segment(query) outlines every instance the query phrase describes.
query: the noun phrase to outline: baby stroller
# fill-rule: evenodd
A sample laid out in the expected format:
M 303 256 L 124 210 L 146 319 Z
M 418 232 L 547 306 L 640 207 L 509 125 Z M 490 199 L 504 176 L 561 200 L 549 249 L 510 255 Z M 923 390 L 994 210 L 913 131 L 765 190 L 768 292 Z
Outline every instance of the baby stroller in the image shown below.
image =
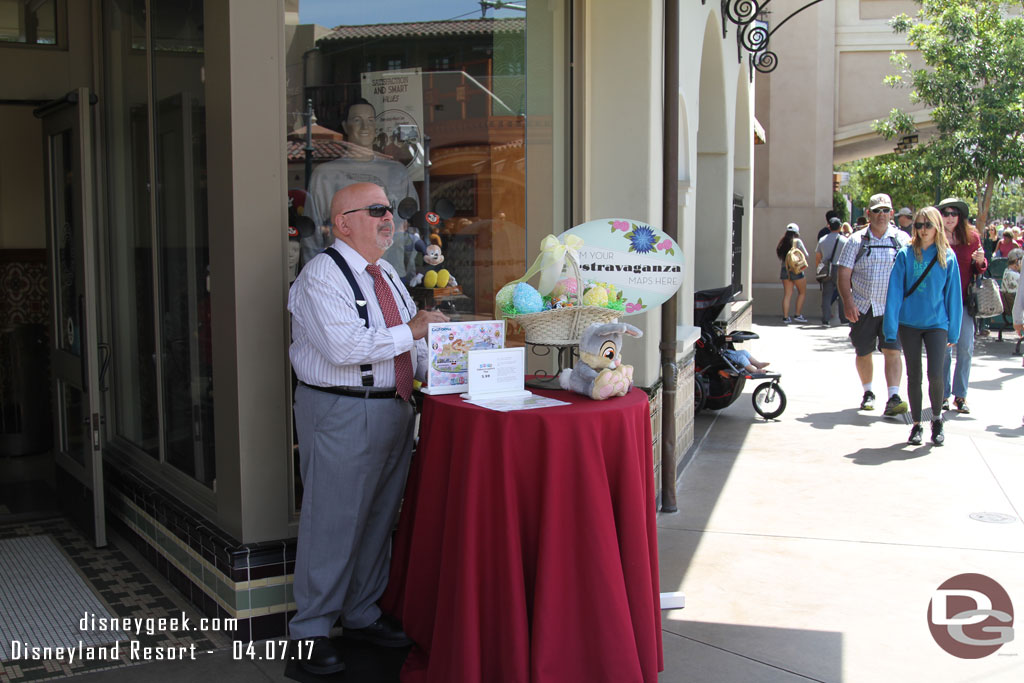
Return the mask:
M 765 420 L 778 418 L 786 409 L 786 396 L 779 384 L 781 374 L 772 372 L 748 373 L 743 367 L 739 367 L 721 352 L 725 349 L 734 349 L 734 344 L 759 338 L 758 334 L 747 331 L 735 331 L 723 335 L 713 324 L 726 304 L 732 300 L 734 293 L 732 285 L 721 288 L 694 292 L 694 322 L 701 328 L 701 339 L 696 343 L 694 376 L 695 396 L 695 414 L 704 409 L 719 410 L 727 407 L 737 400 L 742 393 L 746 380 L 768 380 L 758 385 L 752 396 L 753 409 Z

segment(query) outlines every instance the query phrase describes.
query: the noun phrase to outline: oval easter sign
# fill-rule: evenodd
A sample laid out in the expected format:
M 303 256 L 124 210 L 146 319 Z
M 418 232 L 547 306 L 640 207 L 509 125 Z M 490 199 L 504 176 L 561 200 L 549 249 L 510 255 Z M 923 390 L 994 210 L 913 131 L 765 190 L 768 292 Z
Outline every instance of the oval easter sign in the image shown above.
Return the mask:
M 607 283 L 623 293 L 626 316 L 655 309 L 677 292 L 683 283 L 683 257 L 680 246 L 665 233 L 643 222 L 628 219 L 611 218 L 590 221 L 575 227 L 558 236 L 563 243 L 567 235 L 576 235 L 584 241 L 579 251 L 579 266 L 583 280 Z

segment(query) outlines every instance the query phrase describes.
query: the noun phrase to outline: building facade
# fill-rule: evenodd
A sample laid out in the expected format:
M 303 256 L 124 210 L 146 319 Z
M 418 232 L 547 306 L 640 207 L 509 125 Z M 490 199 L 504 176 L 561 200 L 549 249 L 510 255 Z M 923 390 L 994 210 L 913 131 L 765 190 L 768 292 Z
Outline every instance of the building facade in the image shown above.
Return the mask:
M 817 232 L 825 225 L 825 212 L 833 206 L 833 169 L 838 163 L 892 152 L 896 142 L 885 140 L 870 128 L 874 120 L 885 118 L 894 107 L 910 112 L 924 137 L 932 128 L 928 111 L 909 102 L 907 88 L 891 88 L 882 81 L 897 70 L 889 61 L 893 51 L 906 51 L 913 65 L 920 61 L 916 51 L 910 50 L 904 36 L 894 33 L 888 21 L 901 12 L 915 17 L 920 5 L 910 0 L 841 0 L 819 3 L 793 16 L 773 37 L 769 48 L 779 56 L 776 69 L 758 79 L 755 108 L 757 117 L 769 132 L 767 143 L 756 150 L 754 262 L 753 275 L 759 314 L 780 310 L 782 287 L 778 279 L 779 263 L 774 250 L 788 223 L 795 222 L 801 227 L 801 237 L 810 251 L 815 250 Z M 773 1 L 768 21 L 771 28 L 807 4 L 796 0 Z M 820 302 L 818 286 L 809 286 L 804 315 L 815 321 Z
M 288 192 L 305 181 L 288 167 L 288 133 L 298 127 L 305 99 L 316 100 L 320 124 L 339 127 L 344 104 L 390 72 L 415 74 L 422 119 L 406 123 L 401 136 L 380 139 L 383 153 L 407 163 L 419 205 L 448 199 L 454 210 L 439 230 L 475 316 L 491 317 L 495 288 L 523 273 L 544 236 L 605 216 L 632 217 L 674 233 L 686 256 L 686 281 L 674 300 L 678 328 L 663 336 L 659 311 L 631 318 L 646 334 L 626 351 L 672 442 L 666 450 L 675 464 L 692 442 L 693 292 L 733 284 L 742 292 L 730 317 L 750 315 L 754 168 L 753 81 L 749 60 L 723 22 L 719 3 L 679 1 L 671 28 L 661 0 L 533 2 L 519 15 L 390 23 L 391 30 L 420 40 L 403 53 L 381 38 L 389 24 L 355 25 L 339 4 L 337 26 L 299 26 L 297 1 L 50 0 L 44 3 L 14 2 L 20 12 L 4 19 L 0 49 L 0 203 L 1 331 L 8 358 L 33 358 L 37 390 L 43 376 L 50 390 L 32 393 L 9 362 L 4 378 L 4 457 L 51 449 L 61 497 L 102 545 L 104 519 L 132 539 L 172 582 L 208 614 L 239 618 L 241 638 L 283 635 L 292 605 L 290 586 L 300 495 L 290 408 L 292 382 L 288 359 Z M 662 414 L 663 347 L 673 362 L 680 399 Z M 678 88 L 665 93 L 666 33 L 678 34 Z M 666 149 L 665 103 L 676 103 L 678 144 Z M 676 226 L 663 225 L 665 186 L 676 194 Z M 35 325 L 36 354 L 14 350 L 26 325 Z M 401 155 L 429 135 L 429 165 Z M 666 154 L 678 160 L 678 176 L 663 183 Z

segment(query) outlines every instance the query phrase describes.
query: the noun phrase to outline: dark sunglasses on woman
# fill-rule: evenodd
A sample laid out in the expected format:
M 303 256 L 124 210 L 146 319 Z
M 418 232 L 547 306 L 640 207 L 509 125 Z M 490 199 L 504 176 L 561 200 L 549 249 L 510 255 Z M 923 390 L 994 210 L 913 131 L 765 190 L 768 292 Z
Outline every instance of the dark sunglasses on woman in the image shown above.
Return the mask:
M 954 209 L 946 209 L 941 212 L 941 215 L 945 217 L 959 217 L 959 212 Z
M 919 230 L 926 229 L 924 228 L 930 229 L 934 228 L 933 224 L 929 222 L 915 222 L 913 225 L 914 229 Z

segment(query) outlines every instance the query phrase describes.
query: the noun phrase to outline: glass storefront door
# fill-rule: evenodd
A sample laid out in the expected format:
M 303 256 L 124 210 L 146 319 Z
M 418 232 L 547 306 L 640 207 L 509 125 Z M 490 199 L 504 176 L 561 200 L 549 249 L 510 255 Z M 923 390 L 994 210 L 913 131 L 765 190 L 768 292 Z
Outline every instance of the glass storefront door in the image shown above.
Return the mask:
M 103 500 L 102 421 L 100 402 L 99 360 L 95 308 L 97 302 L 95 238 L 95 202 L 92 172 L 92 122 L 88 88 L 78 88 L 62 101 L 42 109 L 46 179 L 46 208 L 51 274 L 53 329 L 51 340 L 53 387 L 56 408 L 55 445 L 57 466 L 84 486 L 91 500 L 84 501 L 91 512 L 91 520 L 80 518 L 77 495 L 61 498 L 73 508 L 71 518 L 81 522 L 98 547 L 106 546 Z

